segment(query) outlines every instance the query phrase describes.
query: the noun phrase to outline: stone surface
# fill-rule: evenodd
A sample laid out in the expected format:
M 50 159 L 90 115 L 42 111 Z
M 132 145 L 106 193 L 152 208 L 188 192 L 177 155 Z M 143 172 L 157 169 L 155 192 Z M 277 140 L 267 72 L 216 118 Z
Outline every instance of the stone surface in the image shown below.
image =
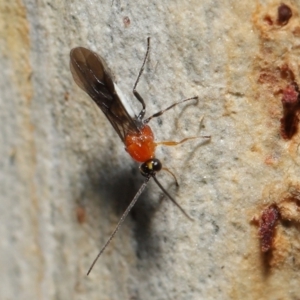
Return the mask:
M 285 134 L 289 119 L 283 118 L 283 91 L 297 91 L 295 83 L 299 83 L 300 3 L 288 0 L 278 13 L 280 2 L 270 1 L 221 1 L 105 1 L 25 1 L 0 1 L 0 188 L 1 192 L 0 299 L 290 299 L 299 297 L 300 264 L 299 215 L 299 133 Z M 160 147 L 156 155 L 178 178 L 180 188 L 176 189 L 168 173 L 163 172 L 157 177 L 195 221 L 191 222 L 168 201 L 163 201 L 158 187 L 151 183 L 114 239 L 96 265 L 89 278 L 85 275 L 91 262 L 108 237 L 142 181 L 137 164 L 130 160 L 119 138 L 100 110 L 73 82 L 69 69 L 69 52 L 72 47 L 83 46 L 98 52 L 113 70 L 119 86 L 130 99 L 137 114 L 140 108 L 131 91 L 143 59 L 147 36 L 151 36 L 151 53 L 138 89 L 146 100 L 148 116 L 183 98 L 199 95 L 200 101 L 176 107 L 151 123 L 158 140 L 180 140 L 188 136 L 212 135 L 211 141 L 195 140 L 176 147 Z M 276 226 L 271 251 L 261 254 L 258 226 L 263 210 L 275 204 L 281 216 Z M 297 128 L 297 110 L 292 117 Z

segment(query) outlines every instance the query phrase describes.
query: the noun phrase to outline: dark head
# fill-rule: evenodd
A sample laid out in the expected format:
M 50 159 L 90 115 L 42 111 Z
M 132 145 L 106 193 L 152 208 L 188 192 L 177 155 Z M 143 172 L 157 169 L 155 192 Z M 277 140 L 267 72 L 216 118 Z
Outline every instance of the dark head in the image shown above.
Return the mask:
M 154 158 L 145 162 L 141 165 L 140 166 L 140 171 L 143 176 L 148 177 L 150 176 L 151 177 L 155 175 L 156 173 L 162 169 L 162 165 L 160 161 L 158 159 Z

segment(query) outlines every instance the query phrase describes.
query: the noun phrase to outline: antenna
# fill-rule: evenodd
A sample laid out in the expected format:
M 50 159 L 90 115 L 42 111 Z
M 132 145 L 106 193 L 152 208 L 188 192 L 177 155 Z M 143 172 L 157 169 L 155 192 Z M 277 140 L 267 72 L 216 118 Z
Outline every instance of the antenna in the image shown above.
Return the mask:
M 146 179 L 138 191 L 135 196 L 130 203 L 120 219 L 114 230 L 107 241 L 99 252 L 98 254 L 91 265 L 87 273 L 87 277 L 89 275 L 93 268 L 99 258 L 111 241 L 117 232 L 124 221 L 128 214 L 131 210 L 146 187 L 151 177 L 151 176 L 147 177 L 146 178 Z M 153 177 L 154 179 L 156 178 L 154 177 Z
M 191 218 L 185 211 L 175 200 L 166 190 L 161 184 L 158 180 L 154 174 L 153 176 L 152 176 L 154 180 L 159 187 L 163 192 L 180 210 L 190 221 L 194 221 L 195 220 Z

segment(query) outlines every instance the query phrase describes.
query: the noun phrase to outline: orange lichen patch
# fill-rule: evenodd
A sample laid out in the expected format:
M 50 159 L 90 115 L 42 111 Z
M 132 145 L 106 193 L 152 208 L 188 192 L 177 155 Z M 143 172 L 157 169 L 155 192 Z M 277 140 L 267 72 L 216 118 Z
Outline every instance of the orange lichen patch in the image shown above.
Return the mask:
M 300 221 L 300 199 L 299 199 L 295 197 L 291 197 L 284 200 L 279 204 L 278 205 L 282 219 L 285 220 L 299 223 Z
M 272 92 L 274 96 L 281 94 L 283 89 L 287 86 L 287 82 L 292 83 L 295 81 L 295 77 L 293 72 L 286 63 L 284 63 L 280 66 L 276 66 L 270 65 L 269 67 L 261 69 L 259 75 L 258 79 L 258 83 L 266 85 Z
M 288 64 L 284 63 L 280 68 L 280 77 L 285 80 L 289 82 L 293 82 L 292 83 L 295 81 L 295 77 L 294 73 L 290 67 L 289 68 Z
M 148 125 L 145 125 L 141 130 L 139 133 L 131 133 L 126 136 L 125 140 L 125 144 L 127 152 L 128 152 L 133 159 L 139 162 L 144 162 L 154 157 L 155 152 L 156 144 L 154 141 L 154 135 L 151 129 Z
M 283 268 L 284 263 L 288 262 L 287 261 L 287 257 L 291 256 L 292 255 L 291 251 L 291 245 L 289 241 L 285 235 L 284 234 L 280 227 L 278 227 L 277 233 L 273 241 L 273 247 L 272 245 L 273 251 L 265 252 L 264 255 L 266 260 L 265 263 L 267 263 L 266 267 L 271 269 L 278 268 Z
M 290 4 L 288 5 L 284 3 L 279 4 L 277 3 L 273 3 L 268 5 L 259 5 L 257 10 L 254 16 L 254 21 L 259 27 L 262 32 L 265 33 L 272 30 L 278 30 L 289 23 L 294 19 L 298 18 L 297 8 Z M 296 20 L 295 24 L 298 21 Z
M 263 18 L 263 19 L 267 25 L 268 24 L 270 26 L 272 26 L 274 22 L 273 21 L 271 16 L 269 15 L 265 15 Z
M 16 84 L 16 86 L 19 90 L 21 95 L 24 95 L 27 104 L 29 105 L 33 95 L 31 79 L 32 70 L 30 62 L 30 50 L 31 50 L 29 26 L 27 16 L 26 8 L 23 3 L 23 1 L 0 1 L 0 28 L 1 42 L 4 44 L 1 50 L 7 59 L 11 64 L 11 73 L 8 73 L 11 78 Z
M 299 120 L 298 115 L 298 111 L 300 107 L 298 96 L 299 92 L 296 82 L 299 82 L 299 62 L 297 50 L 298 40 L 295 33 L 300 32 L 299 21 L 299 14 L 296 7 L 289 3 L 271 3 L 267 5 L 259 5 L 253 16 L 253 23 L 259 35 L 260 41 L 260 50 L 255 68 L 258 71 L 257 76 L 257 81 L 261 86 L 261 90 L 259 94 L 259 99 L 267 112 L 269 119 L 276 120 L 276 123 L 269 123 L 272 127 L 267 126 L 268 118 L 265 126 L 270 128 L 274 127 L 279 128 L 281 136 L 285 139 L 291 139 L 297 133 Z M 279 116 L 276 112 L 280 112 Z M 273 131 L 273 134 L 277 132 Z
M 272 85 L 277 84 L 279 83 L 279 79 L 274 70 L 270 70 L 266 69 L 261 71 L 259 75 L 258 82 L 262 84 L 268 84 Z
M 294 28 L 292 33 L 294 33 L 292 34 L 296 37 L 300 37 L 300 26 L 298 26 Z
M 274 238 L 276 224 L 280 216 L 278 208 L 276 205 L 271 205 L 264 210 L 259 221 L 259 236 L 261 240 L 261 252 L 265 252 L 269 251 L 272 247 Z
M 273 155 L 268 155 L 265 160 L 265 164 L 271 166 L 277 165 L 276 164 L 278 163 L 278 157 L 277 157 Z

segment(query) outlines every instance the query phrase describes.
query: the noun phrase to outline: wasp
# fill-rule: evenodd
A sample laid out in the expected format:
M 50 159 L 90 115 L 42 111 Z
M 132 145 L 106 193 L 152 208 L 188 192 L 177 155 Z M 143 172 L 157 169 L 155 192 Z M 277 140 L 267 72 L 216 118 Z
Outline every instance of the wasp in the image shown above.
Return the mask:
M 96 257 L 88 271 L 88 276 L 96 262 L 119 229 L 128 214 L 146 187 L 150 179 L 153 179 L 166 196 L 180 209 L 185 216 L 191 219 L 183 209 L 167 191 L 158 180 L 156 176 L 157 172 L 163 169 L 169 172 L 175 179 L 176 184 L 178 185 L 175 175 L 170 170 L 162 167 L 162 163 L 155 156 L 155 150 L 158 145 L 162 145 L 173 146 L 198 137 L 192 137 L 186 138 L 178 142 L 170 141 L 155 143 L 153 131 L 148 124 L 151 119 L 160 116 L 165 112 L 177 105 L 184 102 L 198 99 L 198 96 L 185 99 L 175 103 L 165 109 L 158 112 L 147 118 L 144 118 L 146 113 L 146 104 L 136 88 L 142 74 L 149 54 L 150 44 L 150 38 L 148 38 L 146 55 L 133 88 L 133 94 L 142 106 L 140 113 L 136 115 L 125 100 L 115 82 L 113 76 L 104 59 L 96 53 L 83 47 L 77 47 L 71 50 L 70 55 L 70 69 L 74 80 L 81 89 L 86 92 L 102 111 L 117 133 L 124 144 L 127 152 L 134 160 L 141 163 L 140 167 L 140 172 L 145 178 L 143 183 L 123 214 L 115 228 L 105 244 Z M 210 138 L 210 136 L 202 136 L 205 138 Z

